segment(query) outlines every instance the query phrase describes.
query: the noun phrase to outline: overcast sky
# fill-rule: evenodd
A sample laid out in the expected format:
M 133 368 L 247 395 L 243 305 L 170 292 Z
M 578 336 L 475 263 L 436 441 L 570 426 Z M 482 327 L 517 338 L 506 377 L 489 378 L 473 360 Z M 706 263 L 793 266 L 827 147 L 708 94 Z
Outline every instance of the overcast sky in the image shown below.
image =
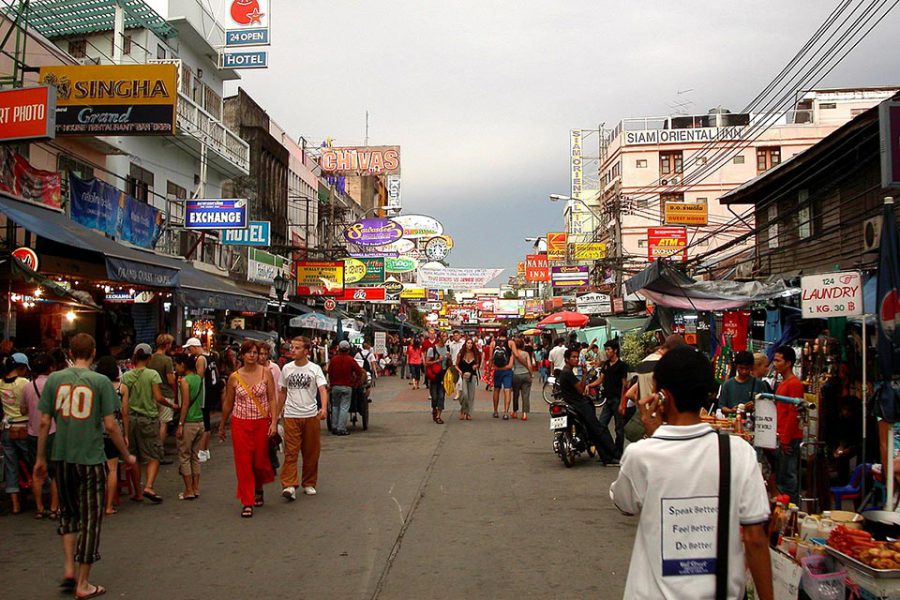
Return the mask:
M 244 72 L 240 84 L 288 131 L 317 143 L 330 135 L 338 146 L 363 144 L 366 109 L 370 114 L 370 144 L 400 144 L 404 213 L 426 213 L 440 219 L 457 243 L 449 259 L 455 267 L 505 267 L 507 276 L 530 247 L 522 239 L 562 227 L 562 206 L 548 202 L 548 193 L 568 193 L 568 130 L 613 125 L 623 117 L 671 114 L 673 102 L 691 101 L 688 111 L 701 113 L 719 105 L 739 111 L 774 77 L 834 8 L 836 0 L 681 1 L 521 0 L 272 0 L 273 31 L 269 69 Z M 821 85 L 838 86 L 900 84 L 900 11 L 894 10 Z M 201 0 L 221 8 L 229 0 Z

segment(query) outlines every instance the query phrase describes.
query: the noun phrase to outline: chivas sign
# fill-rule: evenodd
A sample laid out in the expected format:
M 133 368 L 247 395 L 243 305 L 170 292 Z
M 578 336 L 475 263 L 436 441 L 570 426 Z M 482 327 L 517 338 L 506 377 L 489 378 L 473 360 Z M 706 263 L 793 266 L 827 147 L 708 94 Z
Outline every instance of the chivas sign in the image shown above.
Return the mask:
M 177 88 L 177 67 L 173 64 L 137 64 L 133 65 L 98 65 L 44 66 L 40 68 L 40 82 L 44 85 L 55 86 L 57 92 L 56 131 L 57 135 L 172 135 L 175 131 Z

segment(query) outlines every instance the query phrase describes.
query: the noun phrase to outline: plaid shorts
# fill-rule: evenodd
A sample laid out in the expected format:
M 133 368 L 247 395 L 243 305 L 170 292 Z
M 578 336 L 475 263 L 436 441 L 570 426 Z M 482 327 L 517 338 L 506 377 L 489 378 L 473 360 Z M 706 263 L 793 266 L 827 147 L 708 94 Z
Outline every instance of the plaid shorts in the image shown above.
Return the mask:
M 104 509 L 106 487 L 107 467 L 105 463 L 97 465 L 84 465 L 67 463 L 63 461 L 54 461 L 54 470 L 56 475 L 60 499 L 59 526 L 58 531 L 60 535 L 78 533 L 74 558 L 77 563 L 91 564 L 100 559 L 99 548 L 101 526 Z

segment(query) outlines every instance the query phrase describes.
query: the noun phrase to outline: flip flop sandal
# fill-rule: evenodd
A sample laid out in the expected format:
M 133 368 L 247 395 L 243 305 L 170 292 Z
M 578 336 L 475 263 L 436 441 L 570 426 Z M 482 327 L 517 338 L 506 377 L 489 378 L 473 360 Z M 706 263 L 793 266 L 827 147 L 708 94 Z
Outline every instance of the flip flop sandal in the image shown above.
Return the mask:
M 114 515 L 118 513 L 118 510 L 115 508 L 111 509 L 113 510 L 108 511 L 104 511 L 105 516 L 109 516 Z
M 156 493 L 151 491 L 144 490 L 143 495 L 145 498 L 149 499 L 152 503 L 157 504 L 163 502 L 163 498 Z
M 256 497 L 255 495 L 254 506 L 257 507 L 262 507 L 264 504 L 264 499 L 262 495 L 257 495 Z
M 198 497 L 195 495 L 186 495 L 182 492 L 178 494 L 178 500 L 183 501 L 188 500 L 186 501 L 191 501 L 196 499 Z
M 59 511 L 53 510 L 52 510 L 47 515 L 48 519 L 53 520 L 58 520 L 59 516 Z
M 252 518 L 253 516 L 253 507 L 251 506 L 244 506 L 240 514 L 241 518 Z
M 92 593 L 85 595 L 78 595 L 77 592 L 74 596 L 76 600 L 86 600 L 91 598 L 95 598 L 105 594 L 107 590 L 104 587 L 97 585 Z
M 44 510 L 45 511 L 40 511 L 35 513 L 34 518 L 36 520 L 42 520 L 48 517 L 49 513 L 48 511 Z

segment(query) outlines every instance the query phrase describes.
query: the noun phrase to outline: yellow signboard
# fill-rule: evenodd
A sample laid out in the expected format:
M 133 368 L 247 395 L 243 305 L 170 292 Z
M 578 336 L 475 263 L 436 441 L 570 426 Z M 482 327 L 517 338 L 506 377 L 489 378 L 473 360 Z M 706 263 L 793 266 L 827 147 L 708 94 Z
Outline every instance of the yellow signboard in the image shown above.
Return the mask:
M 427 295 L 427 290 L 423 287 L 404 287 L 403 291 L 399 294 L 401 299 L 418 299 L 422 300 L 426 299 Z
M 665 223 L 671 225 L 707 226 L 708 222 L 708 207 L 706 203 L 697 203 L 667 202 L 665 205 Z
M 176 104 L 178 96 L 177 79 L 177 67 L 173 64 L 134 64 L 130 65 L 86 65 L 44 66 L 40 68 L 39 80 L 42 84 L 55 86 L 57 91 L 57 106 L 56 121 L 58 134 L 89 135 L 172 135 L 175 131 Z
M 323 295 L 338 296 L 342 294 L 344 287 L 344 261 L 296 261 L 297 295 L 303 296 L 308 295 Z
M 567 232 L 548 232 L 546 237 L 547 245 L 547 257 L 549 261 L 554 261 L 565 260 L 566 255 L 567 237 Z
M 607 249 L 606 244 L 602 243 L 573 243 L 574 260 L 578 261 L 585 260 L 600 260 L 606 258 L 607 254 Z
M 344 283 L 349 284 L 358 282 L 367 274 L 367 265 L 361 261 L 354 258 L 344 258 Z

